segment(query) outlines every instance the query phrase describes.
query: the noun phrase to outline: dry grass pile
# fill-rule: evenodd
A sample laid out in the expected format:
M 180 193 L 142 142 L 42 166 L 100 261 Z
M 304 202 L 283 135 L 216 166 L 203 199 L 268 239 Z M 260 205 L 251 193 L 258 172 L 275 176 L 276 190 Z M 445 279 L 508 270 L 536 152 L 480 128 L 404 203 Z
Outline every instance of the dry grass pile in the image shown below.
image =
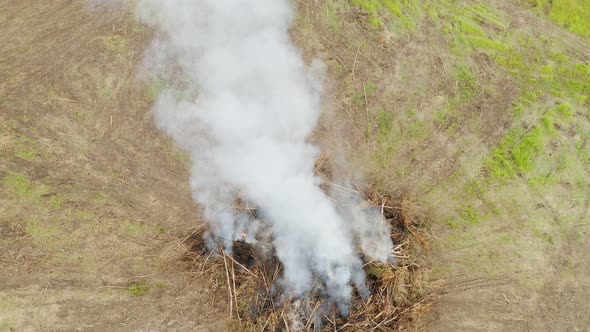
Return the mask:
M 203 239 L 208 229 L 204 226 L 197 229 L 187 242 L 189 247 L 185 257 L 194 261 L 193 267 L 205 273 L 209 270 L 224 271 L 228 296 L 228 314 L 236 325 L 231 328 L 249 331 L 317 331 L 330 330 L 353 331 L 402 331 L 412 327 L 416 317 L 430 307 L 432 292 L 424 277 L 424 272 L 416 257 L 421 257 L 420 252 L 428 249 L 428 243 L 423 228 L 424 219 L 423 213 L 409 202 L 398 198 L 380 195 L 368 187 L 346 187 L 326 182 L 327 186 L 365 199 L 366 208 L 380 208 L 384 218 L 390 224 L 396 263 L 379 263 L 367 260 L 364 267 L 371 295 L 367 300 L 354 295 L 350 317 L 340 317 L 334 304 L 327 303 L 319 280 L 305 299 L 288 299 L 281 288 L 282 267 L 275 255 L 269 255 L 267 250 L 262 253 L 253 246 L 243 241 L 235 241 L 232 254 L 228 255 L 221 249 L 210 251 Z M 256 213 L 255 209 L 237 200 L 236 209 L 249 213 Z

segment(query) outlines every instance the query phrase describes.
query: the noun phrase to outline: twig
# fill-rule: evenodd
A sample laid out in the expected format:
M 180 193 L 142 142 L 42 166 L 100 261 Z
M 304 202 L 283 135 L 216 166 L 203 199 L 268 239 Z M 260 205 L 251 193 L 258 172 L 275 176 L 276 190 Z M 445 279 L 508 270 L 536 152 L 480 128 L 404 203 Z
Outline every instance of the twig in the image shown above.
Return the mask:
M 348 72 L 348 68 L 347 67 L 341 59 L 334 53 L 330 47 L 326 45 L 323 41 L 320 41 L 321 44 L 329 50 L 332 55 L 336 58 L 338 62 L 342 65 L 346 72 L 347 70 Z
M 383 325 L 386 325 L 390 323 L 398 317 L 399 316 L 395 316 L 388 320 L 385 320 L 381 322 L 371 329 L 374 331 L 376 330 Z
M 266 319 L 265 323 L 262 327 L 260 331 L 262 332 L 266 331 L 265 329 L 269 322 L 271 317 L 271 315 L 268 315 L 267 319 Z
M 242 321 L 241 320 L 239 313 L 238 302 L 237 295 L 237 291 L 235 279 L 235 272 L 234 268 L 233 259 L 232 260 L 232 265 L 231 263 L 232 272 L 233 290 L 235 303 L 236 305 L 236 313 L 238 320 Z
M 367 120 L 367 129 L 370 123 L 369 113 L 368 102 L 367 94 L 366 89 L 365 83 L 363 83 L 364 96 L 365 100 L 365 104 Z
M 266 277 L 266 271 L 262 271 L 261 276 L 262 274 L 263 281 L 266 288 L 267 294 L 271 294 L 271 287 Z M 272 296 L 270 296 L 270 298 L 271 304 L 274 309 L 275 306 L 274 301 Z
M 231 256 L 227 256 L 231 261 L 239 266 L 247 272 L 247 273 L 256 278 L 257 276 L 257 275 L 247 268 L 238 262 L 232 257 Z
M 411 256 L 399 255 L 395 254 L 391 254 L 392 257 L 399 258 L 409 259 L 410 257 Z
M 330 323 L 333 325 L 336 324 L 332 321 L 333 320 L 329 318 L 326 314 L 322 314 L 325 319 Z
M 307 324 L 305 329 L 306 331 L 310 331 L 311 329 L 311 325 L 312 325 L 314 321 L 313 317 L 315 316 L 317 311 L 320 306 L 319 300 L 318 302 L 316 302 L 309 316 Z
M 203 226 L 200 226 L 194 230 L 192 233 L 179 242 L 171 248 L 166 251 L 165 254 L 169 253 L 173 251 L 177 248 L 179 247 L 187 240 L 197 233 Z
M 77 101 L 65 98 L 54 97 L 56 98 L 51 98 L 51 100 L 65 101 L 66 102 L 77 103 Z
M 223 256 L 224 263 L 226 274 L 228 288 L 229 306 L 229 315 L 230 319 L 233 318 L 233 304 L 232 289 L 230 281 L 229 272 L 227 264 L 226 255 L 223 249 L 221 249 L 221 252 Z
M 48 282 L 44 290 L 42 295 L 43 299 L 42 298 L 42 303 L 44 303 L 46 299 L 46 295 L 48 288 L 50 284 L 50 280 L 48 280 Z
M 409 243 L 410 242 L 406 241 L 396 246 L 391 250 L 394 251 L 400 248 Z
M 288 332 L 290 331 L 288 322 L 285 317 L 284 312 L 287 306 L 283 306 L 283 308 L 280 315 L 282 319 L 285 324 L 286 331 Z
M 325 182 L 331 186 L 348 191 L 352 193 L 358 193 L 358 191 L 348 188 L 341 186 L 331 182 Z
M 0 261 L 8 262 L 17 264 L 20 263 L 16 260 L 14 260 L 4 259 L 0 258 Z
M 353 64 L 352 74 L 353 78 L 355 81 L 356 82 L 355 70 L 361 45 L 359 43 L 359 45 L 356 52 L 355 58 Z
M 326 160 L 326 158 L 320 158 L 319 162 L 315 169 L 314 170 L 313 174 L 316 175 L 320 169 L 323 165 Z
M 336 321 L 337 320 L 336 315 L 336 311 L 334 308 L 333 313 L 333 324 L 334 332 L 337 332 L 337 328 Z
M 187 286 L 182 289 L 174 294 L 174 296 L 179 296 L 179 295 L 184 293 L 185 291 L 186 290 L 194 284 L 194 279 L 190 281 Z M 177 300 L 173 300 L 174 303 Z
M 157 272 L 155 273 L 154 273 L 146 275 L 133 276 L 133 278 L 145 278 L 157 275 L 161 273 L 162 272 Z

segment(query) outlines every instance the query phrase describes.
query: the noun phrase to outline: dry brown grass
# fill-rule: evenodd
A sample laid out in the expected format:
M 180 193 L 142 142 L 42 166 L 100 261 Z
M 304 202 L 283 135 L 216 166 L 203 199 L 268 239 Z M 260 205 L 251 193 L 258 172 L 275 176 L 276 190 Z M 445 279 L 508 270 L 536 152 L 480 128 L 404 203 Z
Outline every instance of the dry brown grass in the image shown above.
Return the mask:
M 166 330 L 221 329 L 225 312 L 224 293 L 206 278 L 186 273 L 186 264 L 180 261 L 178 250 L 167 250 L 186 236 L 186 229 L 198 223 L 198 210 L 191 198 L 187 179 L 188 171 L 171 142 L 153 127 L 150 112 L 151 101 L 146 84 L 139 77 L 142 55 L 150 39 L 150 32 L 138 24 L 131 13 L 120 11 L 89 11 L 84 1 L 0 1 L 0 304 L 0 331 L 47 330 Z

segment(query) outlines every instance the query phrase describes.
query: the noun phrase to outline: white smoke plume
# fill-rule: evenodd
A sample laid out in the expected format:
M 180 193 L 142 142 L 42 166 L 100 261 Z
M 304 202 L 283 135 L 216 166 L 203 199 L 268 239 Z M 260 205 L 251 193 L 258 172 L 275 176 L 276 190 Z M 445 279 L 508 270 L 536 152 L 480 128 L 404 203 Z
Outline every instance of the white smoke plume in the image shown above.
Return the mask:
M 299 51 L 291 42 L 289 28 L 294 16 L 293 4 L 288 0 L 138 0 L 136 12 L 141 22 L 152 27 L 157 34 L 144 63 L 152 73 L 171 85 L 158 97 L 154 112 L 157 126 L 171 136 L 190 154 L 192 162 L 191 185 L 195 200 L 203 207 L 205 216 L 212 225 L 215 240 L 222 242 L 228 252 L 234 240 L 241 239 L 246 230 L 247 240 L 254 241 L 256 231 L 262 223 L 268 223 L 276 254 L 284 266 L 284 285 L 292 297 L 303 297 L 309 291 L 315 279 L 319 278 L 330 301 L 338 304 L 341 314 L 347 315 L 354 284 L 361 295 L 367 295 L 359 249 L 369 258 L 384 261 L 388 260 L 392 246 L 388 231 L 379 214 L 371 215 L 352 209 L 347 212 L 338 211 L 330 199 L 319 187 L 321 180 L 314 175 L 314 163 L 320 151 L 308 142 L 321 114 L 320 99 L 324 67 L 319 61 L 306 66 Z M 233 209 L 236 196 L 257 207 L 260 220 L 241 215 Z

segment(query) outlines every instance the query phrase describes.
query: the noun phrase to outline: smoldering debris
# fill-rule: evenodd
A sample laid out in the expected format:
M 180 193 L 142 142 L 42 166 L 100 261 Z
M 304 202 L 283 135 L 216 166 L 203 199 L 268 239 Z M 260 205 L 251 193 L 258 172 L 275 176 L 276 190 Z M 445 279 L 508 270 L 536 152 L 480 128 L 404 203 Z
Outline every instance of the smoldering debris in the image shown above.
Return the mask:
M 294 9 L 290 0 L 207 0 L 197 1 L 175 0 L 138 0 L 136 10 L 140 21 L 154 29 L 157 36 L 146 54 L 145 67 L 158 79 L 167 82 L 168 86 L 157 99 L 154 110 L 156 124 L 190 154 L 192 163 L 191 182 L 194 198 L 200 204 L 212 230 L 206 235 L 211 248 L 220 244 L 225 253 L 233 253 L 235 240 L 256 244 L 269 243 L 282 266 L 281 282 L 286 298 L 304 298 L 315 286 L 315 279 L 321 279 L 322 293 L 327 300 L 337 305 L 340 315 L 348 316 L 354 288 L 368 296 L 360 255 L 356 250 L 359 243 L 363 255 L 375 260 L 387 262 L 392 246 L 389 231 L 377 213 L 370 216 L 361 211 L 338 209 L 320 187 L 322 180 L 314 174 L 314 163 L 319 155 L 318 148 L 308 142 L 321 114 L 320 100 L 325 67 L 319 60 L 305 65 L 299 50 L 291 43 L 288 30 L 294 17 Z M 258 217 L 235 208 L 236 196 L 256 207 Z

